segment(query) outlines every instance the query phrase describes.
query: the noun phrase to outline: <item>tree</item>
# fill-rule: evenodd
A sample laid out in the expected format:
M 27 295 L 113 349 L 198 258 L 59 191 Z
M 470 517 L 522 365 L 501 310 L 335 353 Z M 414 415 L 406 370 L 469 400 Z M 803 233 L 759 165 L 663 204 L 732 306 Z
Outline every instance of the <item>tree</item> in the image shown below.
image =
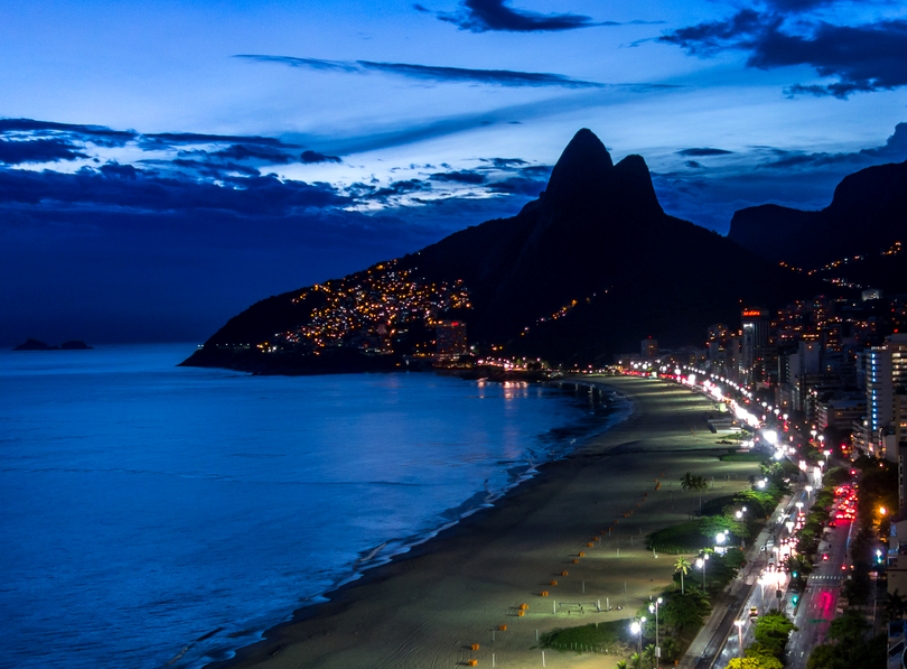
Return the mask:
M 729 661 L 727 665 L 727 669 L 783 669 L 783 665 L 780 660 L 771 656 L 766 657 L 760 656 L 747 657 L 741 658 L 734 658 Z
M 843 646 L 851 646 L 859 643 L 862 639 L 863 635 L 870 627 L 863 615 L 852 609 L 848 609 L 844 614 L 831 621 L 828 630 L 827 635 L 830 640 L 834 641 Z
M 798 629 L 785 614 L 780 612 L 770 612 L 758 618 L 755 629 L 754 635 L 760 651 L 764 650 L 778 658 L 783 655 L 790 633 Z
M 679 556 L 676 561 L 674 566 L 675 570 L 675 573 L 679 572 L 681 576 L 682 594 L 685 594 L 684 583 L 684 577 L 689 571 L 691 564 L 683 556 Z
M 633 653 L 629 658 L 628 665 L 634 669 L 641 669 L 642 658 L 639 653 Z
M 807 661 L 807 669 L 843 669 L 847 666 L 845 657 L 841 657 L 839 650 L 834 646 L 830 644 L 821 644 L 813 648 Z
M 617 662 L 615 669 L 628 669 L 628 664 L 627 660 L 621 660 Z

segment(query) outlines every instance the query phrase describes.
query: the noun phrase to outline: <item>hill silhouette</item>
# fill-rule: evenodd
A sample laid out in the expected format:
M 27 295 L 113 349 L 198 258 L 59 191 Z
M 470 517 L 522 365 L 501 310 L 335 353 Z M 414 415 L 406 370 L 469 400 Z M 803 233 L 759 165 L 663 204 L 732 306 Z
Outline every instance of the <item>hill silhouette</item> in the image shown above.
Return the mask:
M 898 241 L 907 242 L 907 165 L 906 161 L 866 168 L 844 178 L 835 189 L 831 205 L 819 211 L 804 211 L 772 204 L 746 208 L 735 213 L 728 235 L 729 239 L 771 261 L 784 261 L 809 270 L 818 268 L 828 263 L 857 255 L 877 255 Z
M 350 347 L 335 344 L 313 351 L 310 345 L 294 348 L 293 356 L 262 353 L 261 342 L 299 340 L 300 327 L 311 341 L 314 326 L 322 327 L 331 308 L 362 312 L 369 305 L 348 302 L 349 295 L 363 293 L 361 286 L 394 286 L 386 277 L 420 286 L 432 286 L 446 296 L 458 285 L 468 291 L 469 309 L 448 304 L 432 317 L 453 316 L 467 321 L 470 343 L 504 349 L 504 354 L 536 357 L 567 365 L 610 363 L 616 353 L 639 350 L 639 340 L 652 335 L 668 347 L 700 343 L 710 323 L 738 324 L 742 305 L 775 306 L 822 290 L 817 282 L 767 261 L 718 234 L 663 213 L 644 159 L 633 154 L 614 164 L 604 145 L 589 129 L 581 129 L 570 142 L 552 171 L 546 191 L 511 218 L 493 220 L 458 232 L 415 253 L 325 285 L 267 298 L 229 321 L 186 364 L 225 366 L 260 371 L 323 371 L 325 360 L 343 350 L 344 367 L 349 364 L 349 349 L 362 345 L 363 337 L 350 336 Z M 418 328 L 411 320 L 404 329 L 411 338 L 393 347 L 393 353 L 404 354 Z

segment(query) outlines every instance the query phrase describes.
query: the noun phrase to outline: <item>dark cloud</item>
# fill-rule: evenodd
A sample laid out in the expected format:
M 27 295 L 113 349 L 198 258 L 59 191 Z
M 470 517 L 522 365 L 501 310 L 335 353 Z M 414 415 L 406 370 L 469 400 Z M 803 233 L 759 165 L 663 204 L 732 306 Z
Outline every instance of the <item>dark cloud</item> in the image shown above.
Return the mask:
M 552 172 L 552 166 L 542 165 L 533 165 L 535 166 L 522 167 L 520 170 L 521 173 L 539 177 L 539 176 L 546 177 Z
M 81 153 L 71 142 L 61 139 L 33 139 L 21 141 L 0 140 L 0 163 L 13 164 L 52 162 L 64 160 L 70 161 L 79 158 L 88 158 L 87 154 Z
M 183 158 L 177 158 L 169 162 L 174 166 L 192 171 L 202 176 L 214 179 L 220 179 L 236 175 L 242 175 L 248 177 L 255 177 L 260 175 L 260 171 L 257 168 L 228 161 L 214 161 L 194 160 Z M 163 162 L 164 166 L 168 163 Z
M 391 198 L 420 191 L 431 188 L 431 184 L 427 182 L 417 179 L 407 179 L 393 182 L 388 186 L 376 190 L 368 197 L 371 199 L 386 202 Z
M 803 167 L 818 168 L 840 165 L 859 167 L 878 162 L 882 160 L 897 162 L 907 159 L 907 123 L 899 123 L 896 127 L 894 132 L 887 140 L 885 145 L 850 153 L 802 152 L 774 149 L 768 148 L 769 152 L 778 157 L 766 163 L 759 165 L 760 169 L 779 169 Z
M 555 14 L 547 15 L 506 7 L 506 0 L 463 0 L 460 11 L 453 13 L 438 12 L 437 17 L 441 20 L 455 24 L 461 29 L 476 32 L 497 31 L 520 32 L 537 32 L 570 30 L 598 25 L 616 25 L 613 21 L 603 24 L 595 23 L 590 17 L 572 14 Z M 421 11 L 427 11 L 419 5 L 415 7 Z
M 677 151 L 678 155 L 689 157 L 702 157 L 724 155 L 732 154 L 734 152 L 726 150 L 713 148 L 690 148 Z
M 778 11 L 783 12 L 795 13 L 809 11 L 824 6 L 833 4 L 838 0 L 765 0 L 765 4 L 769 7 Z
M 163 176 L 135 169 L 134 179 L 126 166 L 107 165 L 97 170 L 86 166 L 73 175 L 49 171 L 37 172 L 12 169 L 0 169 L 0 204 L 38 205 L 53 209 L 77 204 L 81 207 L 107 211 L 125 209 L 148 212 L 218 210 L 238 215 L 261 218 L 287 215 L 297 210 L 338 206 L 349 204 L 349 199 L 340 195 L 329 185 L 288 180 L 283 181 L 272 175 L 262 176 L 232 177 L 221 173 L 212 175 L 224 180 L 222 185 L 175 174 Z M 210 166 L 202 164 L 188 166 L 194 169 L 207 170 Z
M 254 160 L 259 160 L 274 164 L 286 164 L 294 161 L 294 157 L 268 145 L 238 143 L 233 144 L 226 148 L 214 152 L 209 155 L 218 159 L 245 161 Z
M 484 183 L 486 178 L 483 174 L 474 171 L 462 170 L 460 171 L 455 171 L 431 174 L 430 179 L 437 181 L 442 181 L 477 185 Z
M 234 57 L 261 62 L 269 62 L 324 71 L 364 74 L 375 72 L 390 74 L 426 81 L 460 83 L 464 82 L 513 87 L 546 87 L 550 86 L 572 88 L 604 88 L 606 84 L 575 79 L 557 74 L 526 72 L 506 70 L 493 70 L 365 61 L 330 61 L 318 59 L 283 56 L 253 55 L 238 55 Z
M 839 81 L 828 84 L 796 84 L 786 89 L 789 94 L 831 95 L 844 99 L 853 93 L 895 89 L 907 85 L 907 68 L 904 64 L 907 51 L 907 20 L 891 20 L 855 26 L 839 26 L 823 22 L 809 23 L 801 20 L 785 28 L 785 18 L 779 13 L 761 13 L 746 8 L 727 20 L 707 22 L 673 31 L 661 37 L 660 41 L 680 46 L 692 54 L 707 56 L 729 48 L 749 52 L 747 66 L 766 70 L 789 66 L 804 65 L 812 66 L 820 77 L 836 77 Z
M 330 162 L 340 163 L 341 159 L 337 156 L 326 155 L 312 150 L 304 150 L 300 157 L 302 162 L 308 164 Z
M 110 177 L 114 177 L 122 179 L 136 180 L 140 174 L 133 165 L 122 165 L 115 161 L 112 161 L 98 168 L 98 170 L 105 176 Z
M 684 163 L 687 167 L 694 169 L 697 169 L 702 167 L 702 165 L 698 162 L 693 160 L 689 160 Z
M 0 134 L 7 134 L 20 133 L 38 137 L 52 135 L 66 135 L 73 138 L 81 138 L 86 141 L 90 141 L 98 145 L 109 146 L 121 146 L 136 138 L 138 134 L 133 131 L 117 131 L 101 126 L 48 122 L 29 119 L 0 119 Z
M 490 158 L 481 160 L 491 163 L 494 167 L 503 169 L 505 168 L 518 167 L 528 165 L 527 161 L 517 158 Z
M 533 197 L 537 197 L 546 187 L 546 181 L 523 177 L 512 177 L 488 185 L 488 190 L 492 192 L 515 195 L 521 195 Z
M 300 147 L 291 144 L 287 144 L 276 138 L 257 136 L 239 136 L 193 133 L 155 133 L 141 135 L 142 143 L 147 147 L 155 148 L 168 147 L 177 147 L 183 145 L 227 143 L 236 143 L 247 147 L 251 145 L 291 149 Z
M 679 46 L 692 54 L 707 55 L 730 48 L 747 49 L 755 48 L 758 39 L 772 29 L 777 29 L 783 21 L 780 16 L 763 14 L 751 9 L 744 9 L 729 19 L 718 21 L 710 21 L 672 31 L 660 37 L 659 41 Z

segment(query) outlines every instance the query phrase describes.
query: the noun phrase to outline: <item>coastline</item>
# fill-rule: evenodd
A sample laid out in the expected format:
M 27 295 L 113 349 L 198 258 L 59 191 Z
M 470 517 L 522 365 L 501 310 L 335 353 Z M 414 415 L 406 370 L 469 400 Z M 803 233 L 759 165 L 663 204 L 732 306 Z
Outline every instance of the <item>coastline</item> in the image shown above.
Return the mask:
M 673 560 L 655 558 L 641 545 L 647 532 L 686 518 L 698 503 L 694 495 L 681 496 L 677 479 L 688 469 L 719 476 L 738 474 L 739 465 L 720 463 L 714 455 L 724 452 L 700 418 L 712 403 L 686 389 L 646 379 L 605 377 L 564 381 L 602 385 L 623 395 L 634 403 L 629 417 L 595 436 L 566 456 L 539 466 L 537 474 L 512 488 L 491 506 L 472 514 L 384 564 L 366 570 L 362 576 L 327 594 L 328 601 L 298 610 L 290 621 L 266 631 L 263 640 L 239 650 L 232 659 L 207 665 L 213 669 L 307 667 L 452 667 L 474 658 L 490 667 L 492 652 L 499 666 L 540 666 L 540 651 L 535 647 L 535 629 L 544 632 L 566 624 L 584 624 L 629 617 L 650 595 L 671 583 Z M 551 667 L 612 666 L 619 657 L 550 653 L 546 664 Z M 743 487 L 745 476 L 722 483 L 719 478 L 710 496 L 729 494 Z M 557 601 L 584 604 L 584 614 L 571 615 L 568 607 L 557 607 Z M 598 600 L 615 608 L 609 612 L 594 612 Z M 523 602 L 530 605 L 524 617 L 516 613 Z M 539 596 L 544 588 L 551 592 L 548 598 Z M 655 492 L 655 479 L 664 483 Z

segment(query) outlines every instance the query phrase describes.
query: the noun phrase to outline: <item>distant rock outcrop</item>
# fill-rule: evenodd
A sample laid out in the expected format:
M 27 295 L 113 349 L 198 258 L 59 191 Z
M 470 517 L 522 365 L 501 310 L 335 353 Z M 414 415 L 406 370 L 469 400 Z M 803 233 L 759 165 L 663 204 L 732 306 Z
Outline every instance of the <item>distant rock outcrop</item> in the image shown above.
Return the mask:
M 15 351 L 20 351 L 53 350 L 53 347 L 46 343 L 29 337 L 27 340 L 13 349 Z
M 771 204 L 748 208 L 736 212 L 732 220 L 728 238 L 768 260 L 775 262 L 783 261 L 808 269 L 819 268 L 827 263 L 862 254 L 876 255 L 899 241 L 907 244 L 907 161 L 902 163 L 873 166 L 845 177 L 836 188 L 831 205 L 819 211 L 803 211 Z
M 67 341 L 60 345 L 50 345 L 34 338 L 30 338 L 13 349 L 15 351 L 37 351 L 60 350 L 89 350 L 93 347 L 87 345 L 85 342 L 78 340 Z
M 667 347 L 701 342 L 711 322 L 738 322 L 742 303 L 769 307 L 822 290 L 816 282 L 768 262 L 714 232 L 665 214 L 659 203 L 644 159 L 633 154 L 614 164 L 603 144 L 589 129 L 582 129 L 573 138 L 552 171 L 546 191 L 512 218 L 494 220 L 465 229 L 395 262 L 392 270 L 417 279 L 424 285 L 462 285 L 468 290 L 471 309 L 456 316 L 468 323 L 469 342 L 501 350 L 506 354 L 536 357 L 567 365 L 610 363 L 615 353 L 638 350 L 640 340 L 651 334 Z M 330 305 L 321 291 L 302 289 L 261 301 L 232 319 L 184 364 L 259 369 L 282 356 L 259 344 L 297 330 Z M 365 272 L 343 279 L 345 293 Z M 382 270 L 379 264 L 368 271 L 369 277 Z

